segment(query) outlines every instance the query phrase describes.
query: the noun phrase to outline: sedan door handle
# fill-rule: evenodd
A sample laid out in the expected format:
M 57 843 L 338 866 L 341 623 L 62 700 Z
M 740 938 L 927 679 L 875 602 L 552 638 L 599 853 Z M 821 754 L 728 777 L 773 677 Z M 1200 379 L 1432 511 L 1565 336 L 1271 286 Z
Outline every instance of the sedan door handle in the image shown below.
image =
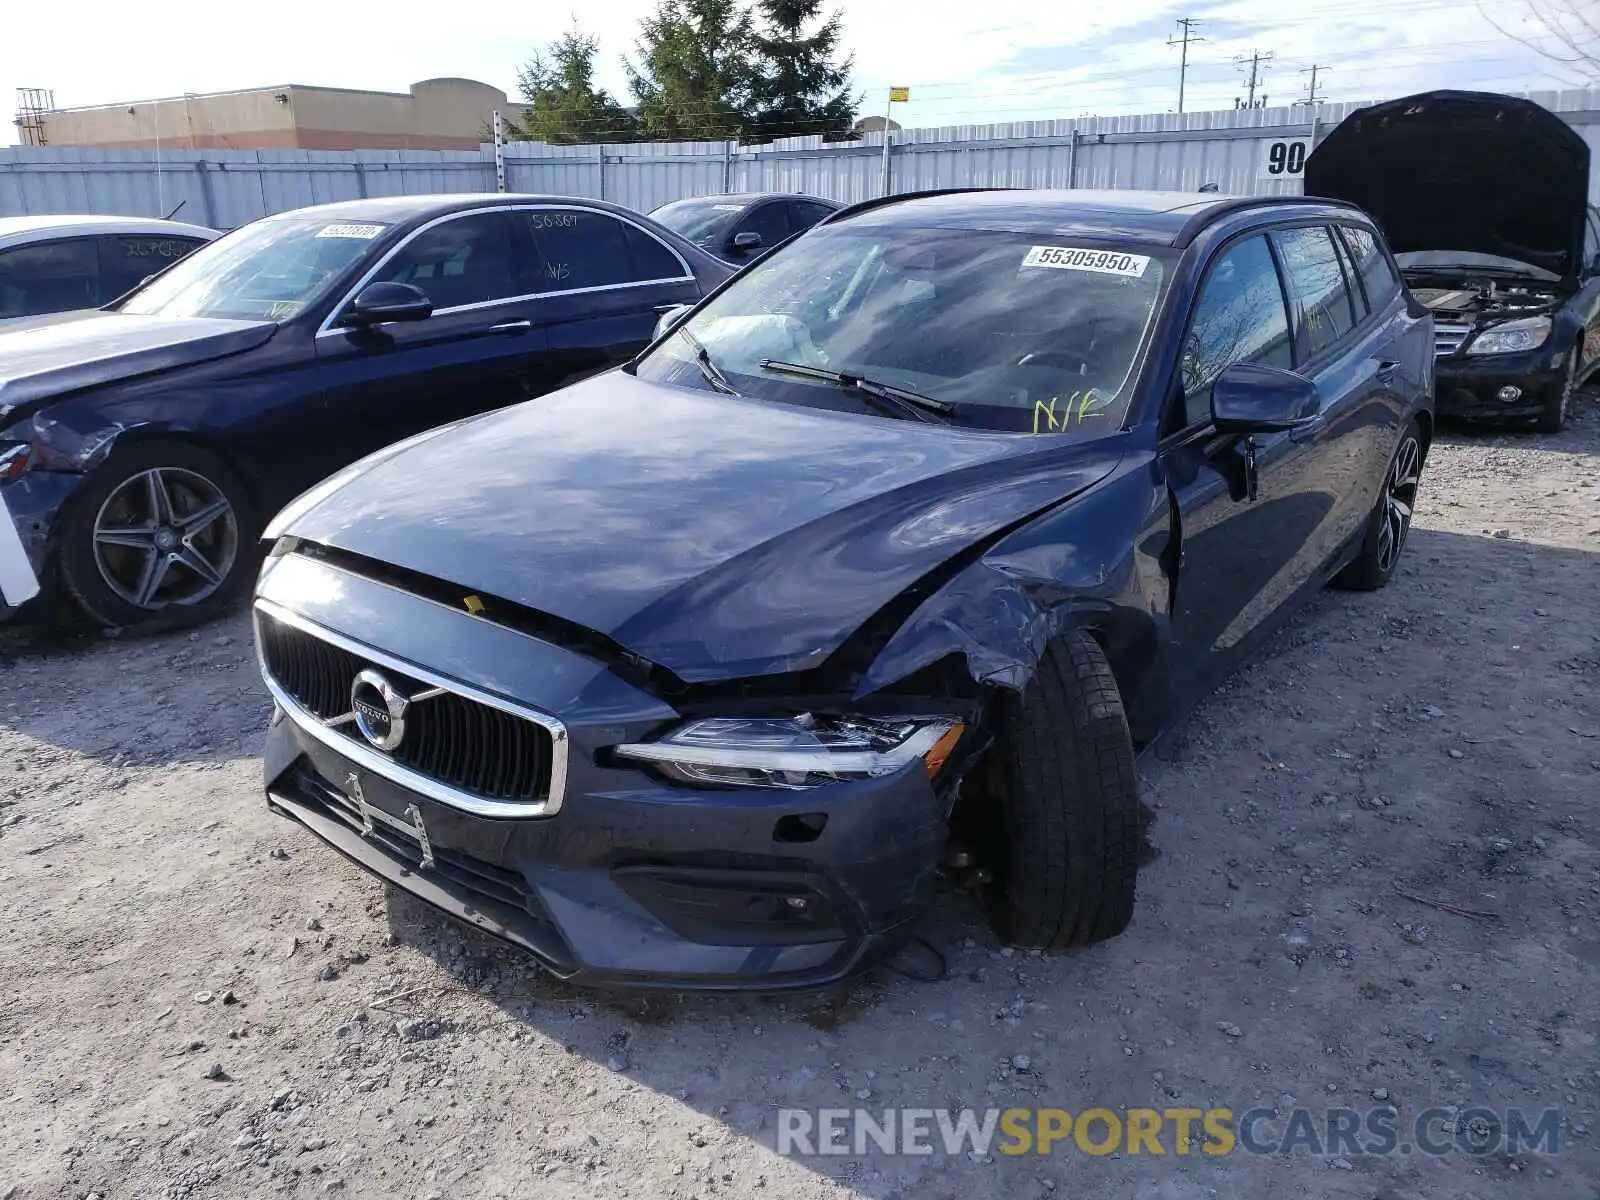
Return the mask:
M 658 314 L 662 314 L 690 306 L 682 302 L 676 302 L 672 303 L 667 303 L 654 306 L 653 311 Z
M 1386 382 L 1392 379 L 1402 364 L 1401 360 L 1385 359 L 1377 359 L 1376 364 L 1376 373 L 1379 378 Z
M 527 319 L 515 319 L 498 323 L 489 327 L 489 332 L 494 334 L 507 335 L 526 333 L 532 329 L 532 322 Z

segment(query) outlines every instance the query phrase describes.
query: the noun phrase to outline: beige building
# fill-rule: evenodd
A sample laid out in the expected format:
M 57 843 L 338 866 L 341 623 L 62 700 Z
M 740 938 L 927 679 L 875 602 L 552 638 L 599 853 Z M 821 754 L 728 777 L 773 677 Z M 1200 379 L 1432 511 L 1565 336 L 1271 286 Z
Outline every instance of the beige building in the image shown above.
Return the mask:
M 45 111 L 36 118 L 45 145 L 110 148 L 239 149 L 473 149 L 486 139 L 494 110 L 513 117 L 505 92 L 489 85 L 457 77 L 418 81 L 407 94 L 293 85 Z

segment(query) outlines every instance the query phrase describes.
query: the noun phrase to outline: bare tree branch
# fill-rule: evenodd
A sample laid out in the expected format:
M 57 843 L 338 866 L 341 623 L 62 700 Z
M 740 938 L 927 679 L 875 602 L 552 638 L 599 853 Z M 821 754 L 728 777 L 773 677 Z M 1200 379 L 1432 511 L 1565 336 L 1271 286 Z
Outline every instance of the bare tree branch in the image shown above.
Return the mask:
M 1505 37 L 1531 50 L 1550 62 L 1566 67 L 1582 77 L 1584 83 L 1600 82 L 1600 0 L 1524 0 L 1515 22 L 1504 22 L 1491 11 L 1490 5 L 1498 0 L 1477 0 L 1478 11 L 1489 25 Z

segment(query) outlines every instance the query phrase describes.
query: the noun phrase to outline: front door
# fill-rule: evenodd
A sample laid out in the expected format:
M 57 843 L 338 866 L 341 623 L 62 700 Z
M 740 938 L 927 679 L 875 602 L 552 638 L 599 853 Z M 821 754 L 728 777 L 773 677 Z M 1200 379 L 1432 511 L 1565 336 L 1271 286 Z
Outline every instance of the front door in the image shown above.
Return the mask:
M 1293 588 L 1295 562 L 1326 515 L 1333 498 L 1308 485 L 1308 446 L 1283 433 L 1246 438 L 1217 432 L 1210 421 L 1211 384 L 1224 368 L 1239 361 L 1288 368 L 1294 364 L 1289 311 L 1276 264 L 1264 235 L 1245 236 L 1225 246 L 1209 264 L 1188 328 L 1182 362 L 1164 419 L 1159 461 L 1180 531 L 1170 612 L 1171 640 L 1164 689 L 1149 690 L 1134 717 L 1135 725 L 1160 724 L 1164 712 L 1188 707 L 1211 689 L 1240 658 L 1248 638 Z
M 346 461 L 410 435 L 462 417 L 521 401 L 541 392 L 547 345 L 539 320 L 534 258 L 517 211 L 497 209 L 454 215 L 428 225 L 400 245 L 367 282 L 392 281 L 417 285 L 434 303 L 433 315 L 421 321 L 388 323 L 371 329 L 341 329 L 336 324 L 316 336 L 317 358 L 324 368 L 327 437 Z

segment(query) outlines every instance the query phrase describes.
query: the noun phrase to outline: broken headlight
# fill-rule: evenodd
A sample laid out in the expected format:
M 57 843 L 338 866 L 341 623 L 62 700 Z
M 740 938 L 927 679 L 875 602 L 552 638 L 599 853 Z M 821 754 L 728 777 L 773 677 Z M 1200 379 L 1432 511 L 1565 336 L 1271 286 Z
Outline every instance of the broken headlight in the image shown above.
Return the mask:
M 0 440 L 0 481 L 18 478 L 26 472 L 32 464 L 32 449 L 28 443 L 19 443 Z
M 1465 353 L 1469 355 L 1513 353 L 1536 349 L 1547 341 L 1552 325 L 1551 318 L 1547 316 L 1538 316 L 1509 321 L 1494 326 L 1478 334 L 1467 346 Z
M 931 777 L 937 773 L 962 733 L 963 725 L 951 717 L 879 718 L 804 714 L 786 718 L 716 718 L 691 721 L 657 741 L 620 745 L 614 751 L 620 757 L 648 764 L 678 782 L 701 785 L 802 789 L 840 781 L 866 779 L 890 774 L 920 759 Z

